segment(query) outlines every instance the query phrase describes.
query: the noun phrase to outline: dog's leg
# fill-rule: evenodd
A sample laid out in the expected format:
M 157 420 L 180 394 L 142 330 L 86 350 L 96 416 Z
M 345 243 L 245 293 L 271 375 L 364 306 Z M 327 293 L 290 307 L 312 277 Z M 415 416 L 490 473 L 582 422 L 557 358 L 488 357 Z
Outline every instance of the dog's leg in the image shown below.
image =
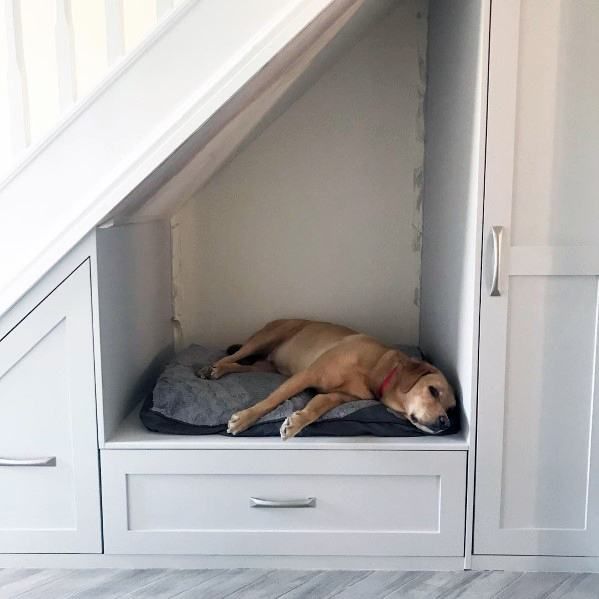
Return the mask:
M 268 361 L 259 361 L 249 365 L 244 365 L 235 363 L 227 364 L 223 364 L 218 367 L 218 376 L 212 376 L 211 370 L 214 366 L 202 367 L 195 372 L 197 376 L 204 379 L 217 379 L 227 374 L 234 373 L 261 372 L 277 372 L 276 369 L 272 363 Z
M 355 400 L 356 398 L 347 394 L 336 392 L 331 393 L 319 394 L 312 398 L 303 409 L 295 412 L 285 419 L 280 429 L 281 439 L 286 440 L 296 435 L 305 427 L 315 421 L 321 416 L 332 409 L 346 402 Z
M 229 420 L 227 432 L 234 434 L 244 431 L 265 415 L 289 398 L 314 385 L 315 380 L 311 372 L 306 370 L 291 377 L 271 393 L 267 398 L 244 410 L 234 413 Z
M 196 374 L 202 378 L 215 379 L 219 378 L 228 372 L 223 366 L 228 364 L 232 364 L 255 354 L 265 354 L 269 352 L 286 338 L 291 330 L 289 324 L 284 322 L 276 321 L 267 325 L 248 339 L 239 350 L 232 354 L 224 357 L 215 362 L 212 366 L 207 368 Z

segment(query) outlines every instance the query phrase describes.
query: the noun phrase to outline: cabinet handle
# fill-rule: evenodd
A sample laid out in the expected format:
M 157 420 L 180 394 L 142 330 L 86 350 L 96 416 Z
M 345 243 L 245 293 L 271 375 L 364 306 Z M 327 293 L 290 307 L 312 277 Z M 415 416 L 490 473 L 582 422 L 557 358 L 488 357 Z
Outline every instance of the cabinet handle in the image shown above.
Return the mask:
M 0 466 L 12 467 L 14 466 L 19 467 L 56 467 L 56 457 L 43 457 L 41 458 L 18 459 L 6 458 L 0 458 Z
M 500 296 L 499 282 L 501 266 L 501 247 L 503 228 L 502 226 L 493 226 L 491 230 L 492 235 L 494 263 L 493 264 L 493 275 L 491 285 L 490 296 Z
M 311 508 L 316 506 L 316 497 L 311 497 L 298 499 L 280 500 L 273 500 L 251 497 L 250 498 L 249 503 L 250 507 L 255 508 Z

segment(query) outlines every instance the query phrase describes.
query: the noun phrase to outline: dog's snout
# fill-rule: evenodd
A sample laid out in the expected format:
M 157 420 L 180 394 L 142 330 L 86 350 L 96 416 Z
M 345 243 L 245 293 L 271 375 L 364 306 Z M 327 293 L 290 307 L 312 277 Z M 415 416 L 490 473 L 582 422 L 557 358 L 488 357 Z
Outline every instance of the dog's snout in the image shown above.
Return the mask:
M 440 415 L 437 421 L 437 428 L 440 430 L 444 430 L 448 428 L 450 424 L 450 422 L 447 416 L 444 415 Z

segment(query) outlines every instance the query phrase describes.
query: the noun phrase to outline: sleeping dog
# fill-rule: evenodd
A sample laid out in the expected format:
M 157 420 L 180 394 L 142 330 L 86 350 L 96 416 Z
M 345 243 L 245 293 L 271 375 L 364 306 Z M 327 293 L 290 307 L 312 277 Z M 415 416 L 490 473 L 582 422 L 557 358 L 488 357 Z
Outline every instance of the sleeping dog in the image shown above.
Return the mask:
M 442 373 L 427 362 L 410 358 L 401 351 L 387 347 L 373 338 L 345 327 L 328 323 L 294 319 L 272 321 L 228 355 L 197 374 L 203 378 L 217 379 L 229 373 L 258 371 L 277 372 L 290 377 L 265 399 L 247 409 L 234 413 L 228 423 L 228 432 L 234 434 L 244 431 L 283 402 L 307 388 L 315 388 L 319 393 L 302 409 L 293 413 L 283 423 L 280 430 L 281 437 L 285 440 L 294 436 L 325 413 L 342 403 L 360 399 L 378 399 L 390 410 L 406 418 L 415 426 L 428 433 L 439 433 L 451 425 L 446 411 L 455 406 L 454 392 Z

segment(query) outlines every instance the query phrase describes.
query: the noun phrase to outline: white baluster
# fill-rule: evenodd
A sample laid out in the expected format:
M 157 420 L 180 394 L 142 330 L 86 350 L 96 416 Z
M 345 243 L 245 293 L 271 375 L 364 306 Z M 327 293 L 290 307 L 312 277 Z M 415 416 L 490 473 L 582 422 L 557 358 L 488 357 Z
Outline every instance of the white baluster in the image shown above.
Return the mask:
M 58 76 L 59 97 L 61 110 L 64 110 L 73 104 L 77 97 L 75 66 L 74 38 L 70 0 L 56 0 L 56 23 L 55 28 Z
M 124 53 L 124 30 L 123 7 L 123 0 L 106 0 L 105 4 L 106 10 L 107 51 L 109 65 L 114 64 Z
M 156 11 L 157 19 L 160 19 L 168 12 L 173 9 L 173 0 L 156 0 Z
M 11 137 L 13 152 L 17 154 L 26 148 L 30 142 L 30 129 L 27 84 L 23 49 L 20 4 L 19 0 L 6 0 L 6 22 L 9 96 L 11 129 Z

